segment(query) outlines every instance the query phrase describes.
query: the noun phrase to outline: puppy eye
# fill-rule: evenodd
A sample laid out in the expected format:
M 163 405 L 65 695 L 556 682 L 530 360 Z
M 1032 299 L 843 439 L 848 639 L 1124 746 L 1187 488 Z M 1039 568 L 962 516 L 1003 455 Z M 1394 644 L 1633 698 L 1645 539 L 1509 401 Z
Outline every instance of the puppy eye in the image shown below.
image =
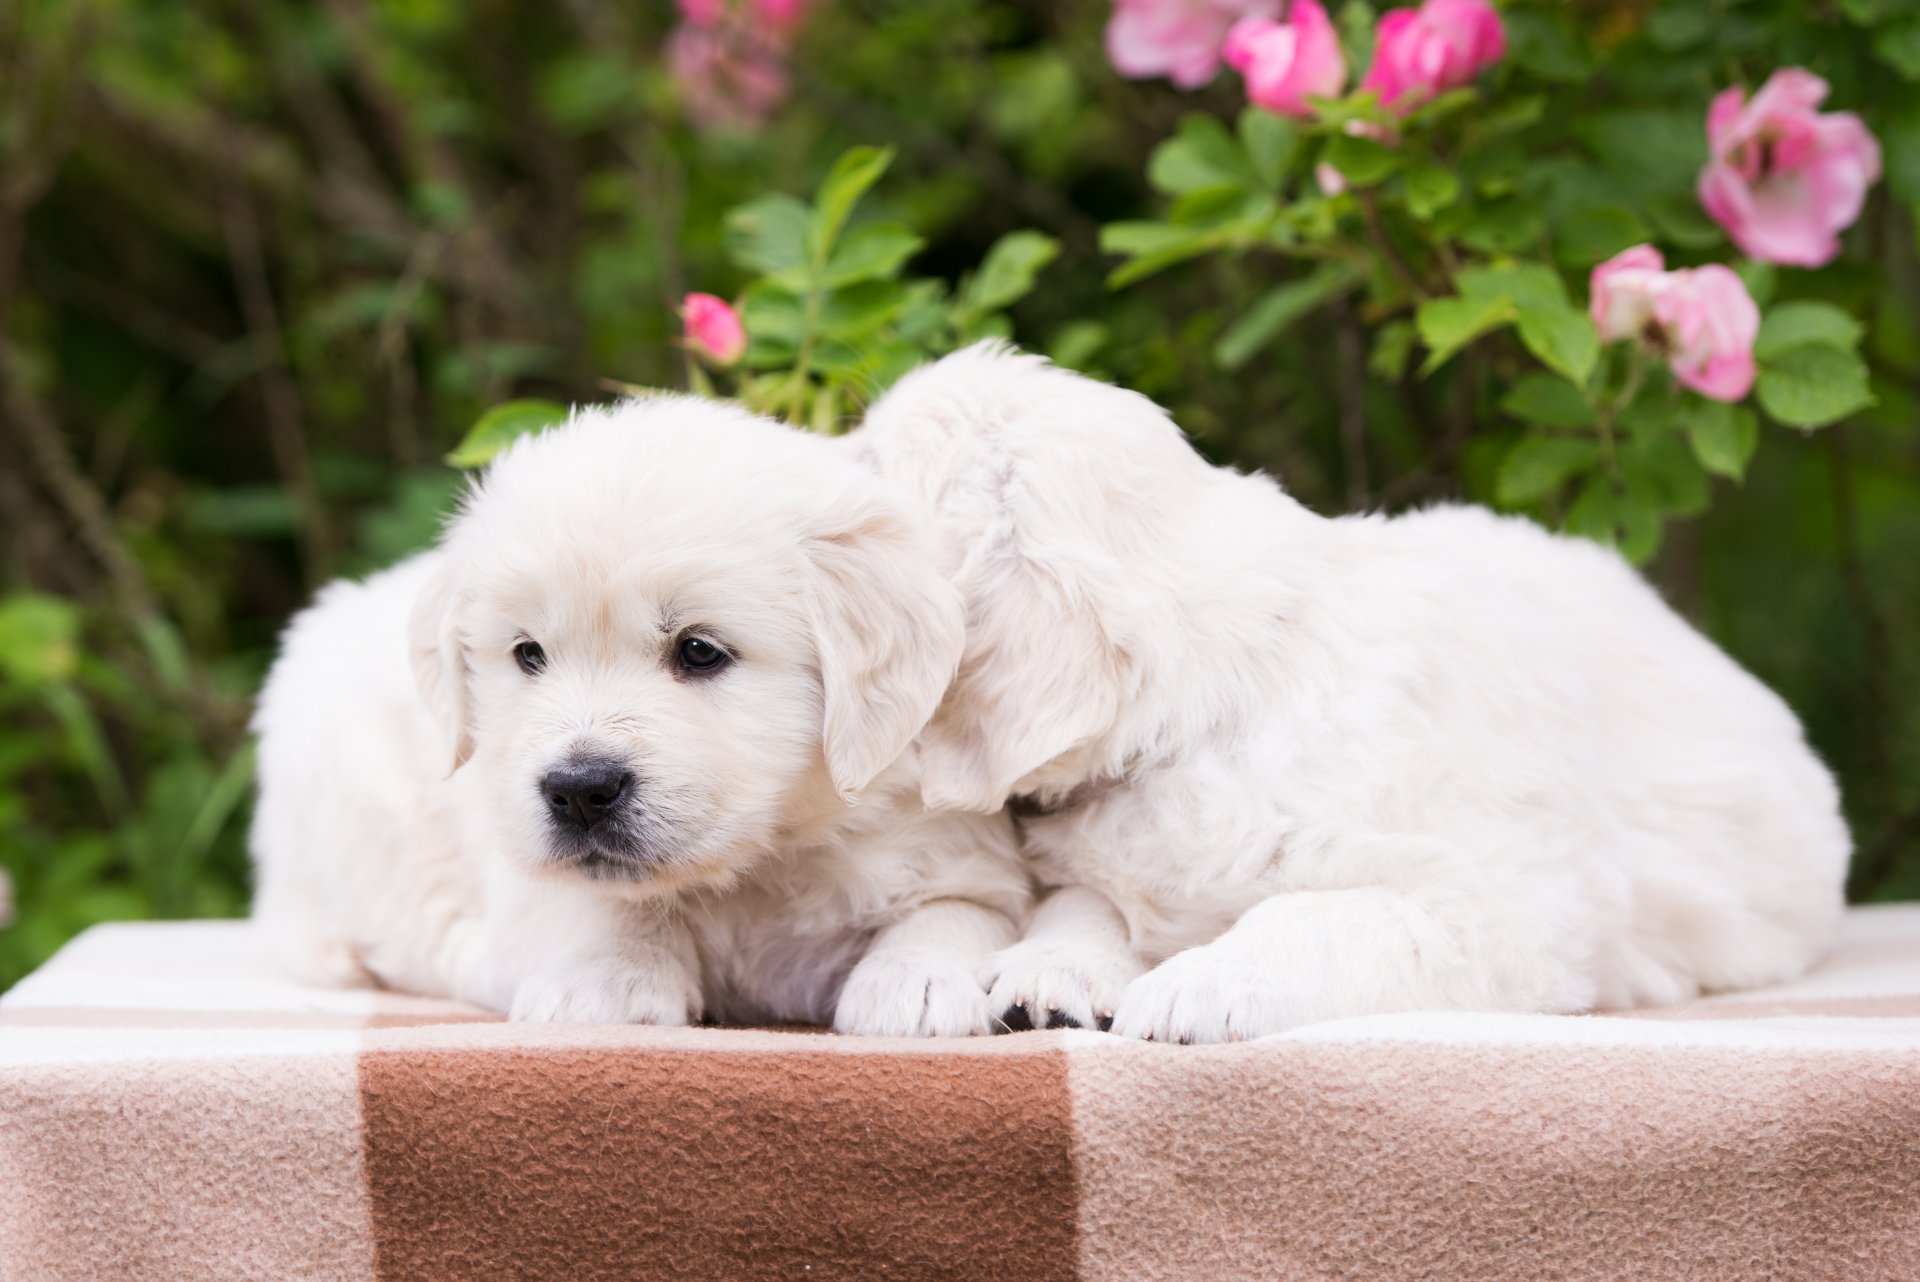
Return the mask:
M 541 671 L 546 666 L 546 657 L 542 648 L 538 643 L 529 640 L 518 643 L 513 649 L 513 655 L 518 665 L 525 674 L 532 676 Z
M 682 669 L 692 673 L 710 673 L 719 669 L 729 661 L 730 656 L 716 644 L 698 636 L 688 636 L 681 640 L 677 649 L 677 660 Z

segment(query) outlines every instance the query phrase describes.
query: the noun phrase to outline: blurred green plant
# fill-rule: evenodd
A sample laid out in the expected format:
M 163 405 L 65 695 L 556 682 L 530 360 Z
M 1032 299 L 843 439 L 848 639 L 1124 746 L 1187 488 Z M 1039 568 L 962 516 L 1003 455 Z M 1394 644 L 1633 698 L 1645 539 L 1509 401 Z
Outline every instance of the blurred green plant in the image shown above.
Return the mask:
M 833 161 L 811 204 L 785 194 L 765 195 L 729 211 L 725 218 L 728 257 L 738 269 L 755 274 L 742 293 L 739 312 L 748 340 L 743 353 L 710 374 L 690 348 L 684 368 L 689 388 L 716 396 L 716 378 L 747 408 L 830 434 L 843 430 L 846 418 L 919 363 L 987 337 L 1011 338 L 1014 328 L 1005 310 L 1030 293 L 1039 274 L 1060 252 L 1057 240 L 1030 230 L 1011 231 L 991 245 L 978 269 L 964 275 L 953 288 L 939 278 L 902 279 L 904 268 L 926 241 L 898 221 L 857 221 L 856 209 L 893 160 L 892 150 L 856 146 Z M 483 465 L 515 438 L 565 420 L 569 408 L 551 400 L 514 400 L 487 410 L 447 458 L 463 469 Z

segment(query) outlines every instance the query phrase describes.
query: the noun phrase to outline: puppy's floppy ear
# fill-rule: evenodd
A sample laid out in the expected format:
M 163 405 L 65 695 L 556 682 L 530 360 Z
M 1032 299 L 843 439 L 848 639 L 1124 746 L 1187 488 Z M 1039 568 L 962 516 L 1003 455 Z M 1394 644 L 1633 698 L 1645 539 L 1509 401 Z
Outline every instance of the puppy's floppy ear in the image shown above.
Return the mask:
M 941 574 L 924 531 L 889 497 L 869 493 L 850 502 L 831 528 L 807 541 L 810 565 L 809 604 L 819 649 L 824 699 L 823 741 L 831 778 L 842 796 L 850 799 L 902 754 L 934 712 L 954 675 L 965 642 L 960 597 Z
M 958 678 L 931 725 L 921 735 L 922 798 L 930 808 L 990 812 L 1001 808 L 1017 780 L 1109 728 L 1118 712 L 1126 677 L 1124 660 L 1106 635 L 1096 587 L 1068 563 L 1001 553 L 976 566 L 968 587 L 969 640 Z
M 450 775 L 467 762 L 474 750 L 469 688 L 470 676 L 465 645 L 461 637 L 458 618 L 462 597 L 454 581 L 453 568 L 444 551 L 441 562 L 416 598 L 409 620 L 409 650 L 417 687 L 448 740 L 451 751 Z

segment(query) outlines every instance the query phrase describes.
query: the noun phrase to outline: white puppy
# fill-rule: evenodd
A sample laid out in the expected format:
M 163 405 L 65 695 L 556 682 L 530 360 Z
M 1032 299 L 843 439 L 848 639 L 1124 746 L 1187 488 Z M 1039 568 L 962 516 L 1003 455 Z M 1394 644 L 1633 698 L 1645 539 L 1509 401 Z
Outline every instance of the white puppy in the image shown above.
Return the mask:
M 1104 1022 L 1131 1036 L 1201 1042 L 1254 1036 L 1321 1019 L 1419 1008 L 1563 1012 L 1678 1000 L 1696 992 L 1776 982 L 1805 968 L 1834 927 L 1850 845 L 1833 782 L 1781 701 L 1681 620 L 1610 550 L 1467 506 L 1329 520 L 1309 512 L 1268 480 L 1208 466 L 1148 400 L 991 346 L 971 349 L 909 376 L 875 407 L 857 441 L 882 472 L 917 489 L 945 526 L 952 575 L 969 603 L 969 639 L 958 680 L 921 740 L 922 790 L 929 804 L 988 812 L 1017 797 L 1027 849 L 1051 888 L 1023 942 L 998 957 L 993 1006 L 1034 1022 Z
M 961 603 L 941 575 L 917 514 L 843 447 L 710 402 L 669 398 L 625 404 L 517 443 L 492 465 L 437 548 L 361 584 L 334 584 L 289 629 L 257 713 L 260 795 L 253 835 L 259 925 L 304 975 L 462 998 L 524 1018 L 681 1023 L 693 1018 L 826 1022 L 843 1031 L 899 1035 L 985 1033 L 990 1019 L 976 973 L 983 958 L 1015 939 L 1030 885 L 1006 816 L 925 813 L 910 745 L 952 677 L 963 645 Z

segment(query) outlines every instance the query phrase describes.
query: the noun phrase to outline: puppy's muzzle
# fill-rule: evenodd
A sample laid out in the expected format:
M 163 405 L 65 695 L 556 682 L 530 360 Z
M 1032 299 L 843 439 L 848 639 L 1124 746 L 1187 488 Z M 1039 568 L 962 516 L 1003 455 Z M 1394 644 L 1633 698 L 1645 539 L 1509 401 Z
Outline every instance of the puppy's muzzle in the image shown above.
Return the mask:
M 634 788 L 634 775 L 618 763 L 604 759 L 589 758 L 565 763 L 549 771 L 541 784 L 551 823 L 562 832 L 585 834 L 612 818 L 630 801 Z

